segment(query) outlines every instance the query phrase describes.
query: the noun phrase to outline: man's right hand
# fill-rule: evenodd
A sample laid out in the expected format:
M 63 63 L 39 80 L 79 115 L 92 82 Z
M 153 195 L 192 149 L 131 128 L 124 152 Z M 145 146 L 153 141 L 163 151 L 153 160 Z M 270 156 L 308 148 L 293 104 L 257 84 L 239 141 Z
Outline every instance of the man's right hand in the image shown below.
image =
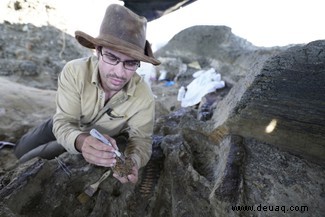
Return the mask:
M 116 143 L 116 141 L 112 138 L 106 135 L 104 135 L 110 142 L 112 145 L 112 147 L 105 144 L 93 137 L 88 134 L 81 134 L 77 137 L 75 146 L 77 150 L 81 152 L 85 160 L 90 163 L 95 165 L 107 167 L 113 167 L 116 162 L 116 158 L 115 160 L 116 155 L 113 151 L 118 150 Z

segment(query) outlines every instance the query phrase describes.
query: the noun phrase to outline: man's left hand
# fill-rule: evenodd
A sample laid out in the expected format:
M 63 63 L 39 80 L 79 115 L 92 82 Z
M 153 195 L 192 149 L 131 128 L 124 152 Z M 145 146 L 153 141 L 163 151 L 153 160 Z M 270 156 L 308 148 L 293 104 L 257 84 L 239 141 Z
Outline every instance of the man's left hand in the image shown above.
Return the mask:
M 113 176 L 117 179 L 122 183 L 126 183 L 130 182 L 134 184 L 138 181 L 138 167 L 135 163 L 133 167 L 132 166 L 131 174 L 122 177 L 115 173 L 113 173 Z

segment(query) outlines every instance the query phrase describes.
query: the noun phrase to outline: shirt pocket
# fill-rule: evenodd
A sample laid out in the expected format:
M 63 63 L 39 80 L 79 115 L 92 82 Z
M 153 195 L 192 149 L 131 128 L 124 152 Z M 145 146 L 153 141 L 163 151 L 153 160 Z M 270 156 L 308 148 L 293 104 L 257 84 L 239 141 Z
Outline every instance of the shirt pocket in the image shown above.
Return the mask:
M 111 109 L 107 111 L 106 114 L 111 120 L 118 119 L 126 119 L 127 115 L 126 114 L 118 113 Z

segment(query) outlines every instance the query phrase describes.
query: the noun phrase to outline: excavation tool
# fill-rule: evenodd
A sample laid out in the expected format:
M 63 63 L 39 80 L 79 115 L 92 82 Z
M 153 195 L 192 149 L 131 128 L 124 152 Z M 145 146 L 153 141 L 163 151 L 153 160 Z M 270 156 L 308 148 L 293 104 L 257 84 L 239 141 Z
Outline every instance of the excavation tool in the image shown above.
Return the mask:
M 99 185 L 111 174 L 111 170 L 108 170 L 101 176 L 99 180 L 92 184 L 87 187 L 78 197 L 79 202 L 83 204 L 87 202 L 90 198 L 91 197 L 95 194 L 98 189 Z
M 103 143 L 107 145 L 112 146 L 112 144 L 100 133 L 95 129 L 92 129 L 90 132 L 91 136 L 95 137 L 97 139 Z M 124 162 L 125 162 L 125 158 L 122 153 L 117 150 L 114 151 L 114 152 L 117 156 L 119 158 Z

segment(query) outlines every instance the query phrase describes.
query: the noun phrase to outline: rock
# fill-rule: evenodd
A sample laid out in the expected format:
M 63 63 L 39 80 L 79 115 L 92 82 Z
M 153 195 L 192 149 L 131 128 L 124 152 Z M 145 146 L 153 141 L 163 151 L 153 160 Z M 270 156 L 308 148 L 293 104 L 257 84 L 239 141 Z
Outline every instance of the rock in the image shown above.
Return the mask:
M 102 182 L 97 192 L 84 203 L 80 203 L 78 196 L 83 193 L 86 188 L 98 180 L 107 168 L 95 166 L 88 163 L 83 159 L 81 155 L 72 155 L 65 153 L 58 157 L 63 164 L 69 169 L 70 173 L 66 173 L 56 159 L 50 160 L 46 160 L 35 158 L 17 167 L 10 173 L 0 176 L 1 180 L 0 191 L 0 216 L 27 216 L 40 217 L 51 213 L 51 216 L 74 216 L 78 217 L 95 216 L 101 216 L 111 214 L 115 216 L 143 216 L 147 207 L 150 205 L 150 200 L 153 196 L 153 192 L 158 180 L 162 162 L 161 158 L 163 156 L 159 150 L 159 142 L 154 147 L 154 153 L 146 168 L 140 171 L 138 185 L 128 184 L 124 185 L 120 183 L 114 177 L 110 176 Z
M 183 63 L 190 64 L 194 61 L 198 61 L 202 69 L 203 68 L 215 68 L 217 72 L 221 73 L 222 77 L 231 84 L 235 83 L 241 78 L 245 77 L 249 73 L 251 66 L 255 67 L 261 64 L 270 57 L 286 49 L 288 47 L 281 47 L 263 48 L 255 46 L 246 40 L 235 35 L 231 32 L 231 28 L 224 26 L 194 26 L 183 30 L 177 34 L 169 41 L 167 45 L 158 50 L 155 54 L 159 57 L 164 58 L 176 58 L 182 60 Z
M 325 87 L 324 83 L 325 79 L 325 57 L 324 53 L 325 45 L 325 41 L 315 41 L 303 46 L 296 46 L 269 59 L 260 70 L 253 71 L 244 79 L 240 81 L 233 88 L 222 102 L 216 108 L 213 119 L 215 127 L 225 124 L 230 127 L 232 133 L 239 134 L 245 137 L 251 137 L 267 143 L 276 145 L 281 148 L 320 164 L 325 164 L 325 110 L 321 108 L 325 100 Z M 268 132 L 266 129 L 271 123 L 275 123 L 273 131 Z
M 230 87 L 237 83 L 240 79 L 245 77 L 252 70 L 258 71 L 266 60 L 272 56 L 280 52 L 285 50 L 289 47 L 279 47 L 265 48 L 257 47 L 243 39 L 235 35 L 231 32 L 231 28 L 224 26 L 193 26 L 182 31 L 177 34 L 171 39 L 167 45 L 158 50 L 155 54 L 162 63 L 158 68 L 158 71 L 163 70 L 167 71 L 167 78 L 176 82 L 174 86 L 168 88 L 164 88 L 163 83 L 153 84 L 152 88 L 157 97 L 157 114 L 165 115 L 180 108 L 180 103 L 176 101 L 178 90 L 181 86 L 187 86 L 193 79 L 193 74 L 199 70 L 191 66 L 195 61 L 203 69 L 215 68 L 216 72 L 221 74 L 222 80 L 226 81 L 226 86 Z
M 244 204 L 249 206 L 254 207 L 255 211 L 248 211 L 236 212 L 251 216 L 255 216 L 259 215 L 272 216 L 276 215 L 281 216 L 322 216 L 325 210 L 323 205 L 324 195 L 323 185 L 325 178 L 324 167 L 302 158 L 293 155 L 288 152 L 285 152 L 273 145 L 268 144 L 251 139 L 245 139 L 243 143 L 245 147 L 245 162 L 243 179 L 244 181 Z M 268 206 L 267 211 L 257 211 L 260 206 Z M 269 210 L 271 207 L 273 211 Z M 275 211 L 277 207 L 278 211 Z
M 10 141 L 16 143 L 18 139 L 30 129 L 53 115 L 55 111 L 55 91 L 47 90 L 42 90 L 35 88 L 26 86 L 12 82 L 0 76 L 0 108 L 2 112 L 0 112 L 0 116 L 1 120 L 0 125 L 0 140 Z
M 92 54 L 90 50 L 83 47 L 71 36 L 52 26 L 47 26 L 37 27 L 32 24 L 9 24 L 5 23 L 0 25 L 0 31 L 2 32 L 2 36 L 0 40 L 0 75 L 4 76 L 13 81 L 24 84 L 28 86 L 37 87 L 43 89 L 49 89 L 56 90 L 57 84 L 57 78 L 66 62 L 70 60 L 83 57 Z M 15 43 L 8 43 L 9 40 Z

